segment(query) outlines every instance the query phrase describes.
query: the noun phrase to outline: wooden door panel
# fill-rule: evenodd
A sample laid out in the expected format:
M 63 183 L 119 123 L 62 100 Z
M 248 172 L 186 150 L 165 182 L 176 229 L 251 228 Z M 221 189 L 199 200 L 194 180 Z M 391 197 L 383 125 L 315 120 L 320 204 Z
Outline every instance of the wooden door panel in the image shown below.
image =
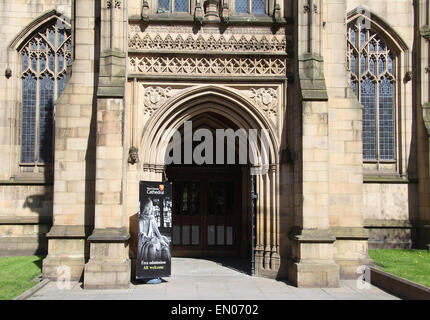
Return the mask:
M 241 210 L 240 201 L 241 197 L 240 186 L 240 178 L 235 174 L 228 174 L 217 171 L 202 172 L 193 174 L 193 169 L 178 171 L 178 175 L 171 175 L 173 182 L 174 203 L 173 214 L 173 241 L 174 249 L 184 252 L 198 251 L 202 253 L 209 252 L 232 252 L 239 248 L 240 216 Z
M 201 247 L 202 242 L 201 241 L 200 229 L 201 227 L 203 214 L 202 203 L 200 194 L 201 190 L 201 181 L 178 181 L 173 183 L 174 197 L 173 222 L 174 229 L 173 232 L 173 244 L 176 246 L 192 246 Z

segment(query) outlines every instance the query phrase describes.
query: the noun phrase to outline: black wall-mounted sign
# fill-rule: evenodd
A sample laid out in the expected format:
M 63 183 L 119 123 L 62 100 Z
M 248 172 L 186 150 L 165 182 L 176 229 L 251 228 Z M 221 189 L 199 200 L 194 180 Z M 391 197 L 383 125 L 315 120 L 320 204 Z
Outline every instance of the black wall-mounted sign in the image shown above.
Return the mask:
M 140 181 L 139 188 L 139 199 L 140 205 L 138 221 L 139 225 L 138 232 L 138 247 L 136 273 L 136 279 L 151 279 L 159 277 L 167 277 L 171 275 L 171 244 L 172 222 L 172 184 L 164 182 L 154 182 Z

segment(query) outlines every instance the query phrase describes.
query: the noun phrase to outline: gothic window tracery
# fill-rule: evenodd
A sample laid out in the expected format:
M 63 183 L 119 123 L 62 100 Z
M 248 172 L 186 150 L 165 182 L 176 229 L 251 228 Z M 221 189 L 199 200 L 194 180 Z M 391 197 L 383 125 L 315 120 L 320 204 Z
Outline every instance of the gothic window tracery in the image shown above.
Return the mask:
M 25 165 L 50 164 L 53 159 L 53 122 L 54 100 L 59 97 L 66 84 L 66 67 L 71 64 L 71 54 L 72 48 L 70 31 L 63 27 L 58 27 L 55 22 L 42 27 L 27 40 L 18 52 L 22 60 L 22 69 L 21 73 L 22 89 L 21 128 L 21 146 L 20 163 Z
M 396 101 L 395 97 L 396 77 L 395 73 L 396 63 L 396 58 L 392 51 L 378 34 L 369 29 L 365 29 L 362 25 L 351 25 L 348 29 L 347 55 L 348 59 L 348 66 L 351 73 L 351 85 L 353 90 L 361 103 L 364 107 L 363 112 L 363 160 L 366 162 L 392 162 L 396 161 Z

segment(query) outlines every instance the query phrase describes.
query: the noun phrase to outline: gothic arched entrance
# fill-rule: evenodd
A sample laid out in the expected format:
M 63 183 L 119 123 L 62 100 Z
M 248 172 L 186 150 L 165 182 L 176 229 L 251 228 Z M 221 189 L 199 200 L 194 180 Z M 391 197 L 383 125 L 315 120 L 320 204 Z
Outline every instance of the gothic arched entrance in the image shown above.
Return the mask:
M 205 87 L 193 87 L 161 107 L 148 120 L 143 131 L 142 141 L 143 179 L 158 181 L 165 179 L 173 182 L 174 203 L 173 218 L 173 255 L 186 256 L 238 256 L 249 258 L 255 257 L 256 274 L 266 269 L 276 271 L 279 261 L 278 173 L 277 169 L 279 147 L 278 138 L 272 124 L 261 110 L 244 97 L 224 87 L 207 86 Z M 218 130 L 233 133 L 233 141 L 230 145 L 227 135 L 223 141 L 224 151 L 220 156 L 216 141 Z M 251 175 L 255 183 L 255 188 L 260 194 L 253 217 L 251 210 Z M 207 155 L 207 149 L 201 150 L 200 144 L 206 139 L 208 134 L 214 137 L 210 143 L 213 153 Z M 254 249 L 252 257 L 252 225 L 255 225 Z M 206 162 L 194 158 L 197 149 Z M 243 146 L 240 133 L 246 135 L 246 144 Z M 196 139 L 195 134 L 204 129 L 207 135 L 202 134 Z M 179 145 L 180 152 L 179 158 L 173 155 Z M 191 131 L 186 132 L 185 125 L 191 123 Z M 185 147 L 188 140 L 190 148 Z M 257 132 L 254 136 L 251 131 Z

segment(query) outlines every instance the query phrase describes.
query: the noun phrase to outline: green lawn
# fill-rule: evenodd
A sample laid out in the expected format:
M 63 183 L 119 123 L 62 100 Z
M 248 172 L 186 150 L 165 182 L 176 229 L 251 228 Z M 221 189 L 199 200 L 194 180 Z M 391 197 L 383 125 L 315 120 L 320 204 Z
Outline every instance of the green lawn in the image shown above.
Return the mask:
M 24 256 L 22 257 L 0 257 L 0 300 L 6 300 L 13 299 L 38 283 L 30 281 L 41 273 L 42 257 L 34 256 Z
M 422 250 L 387 249 L 381 249 L 377 250 L 369 250 L 369 255 L 376 265 L 382 267 L 384 271 L 420 284 L 425 286 L 430 287 L 430 252 Z

